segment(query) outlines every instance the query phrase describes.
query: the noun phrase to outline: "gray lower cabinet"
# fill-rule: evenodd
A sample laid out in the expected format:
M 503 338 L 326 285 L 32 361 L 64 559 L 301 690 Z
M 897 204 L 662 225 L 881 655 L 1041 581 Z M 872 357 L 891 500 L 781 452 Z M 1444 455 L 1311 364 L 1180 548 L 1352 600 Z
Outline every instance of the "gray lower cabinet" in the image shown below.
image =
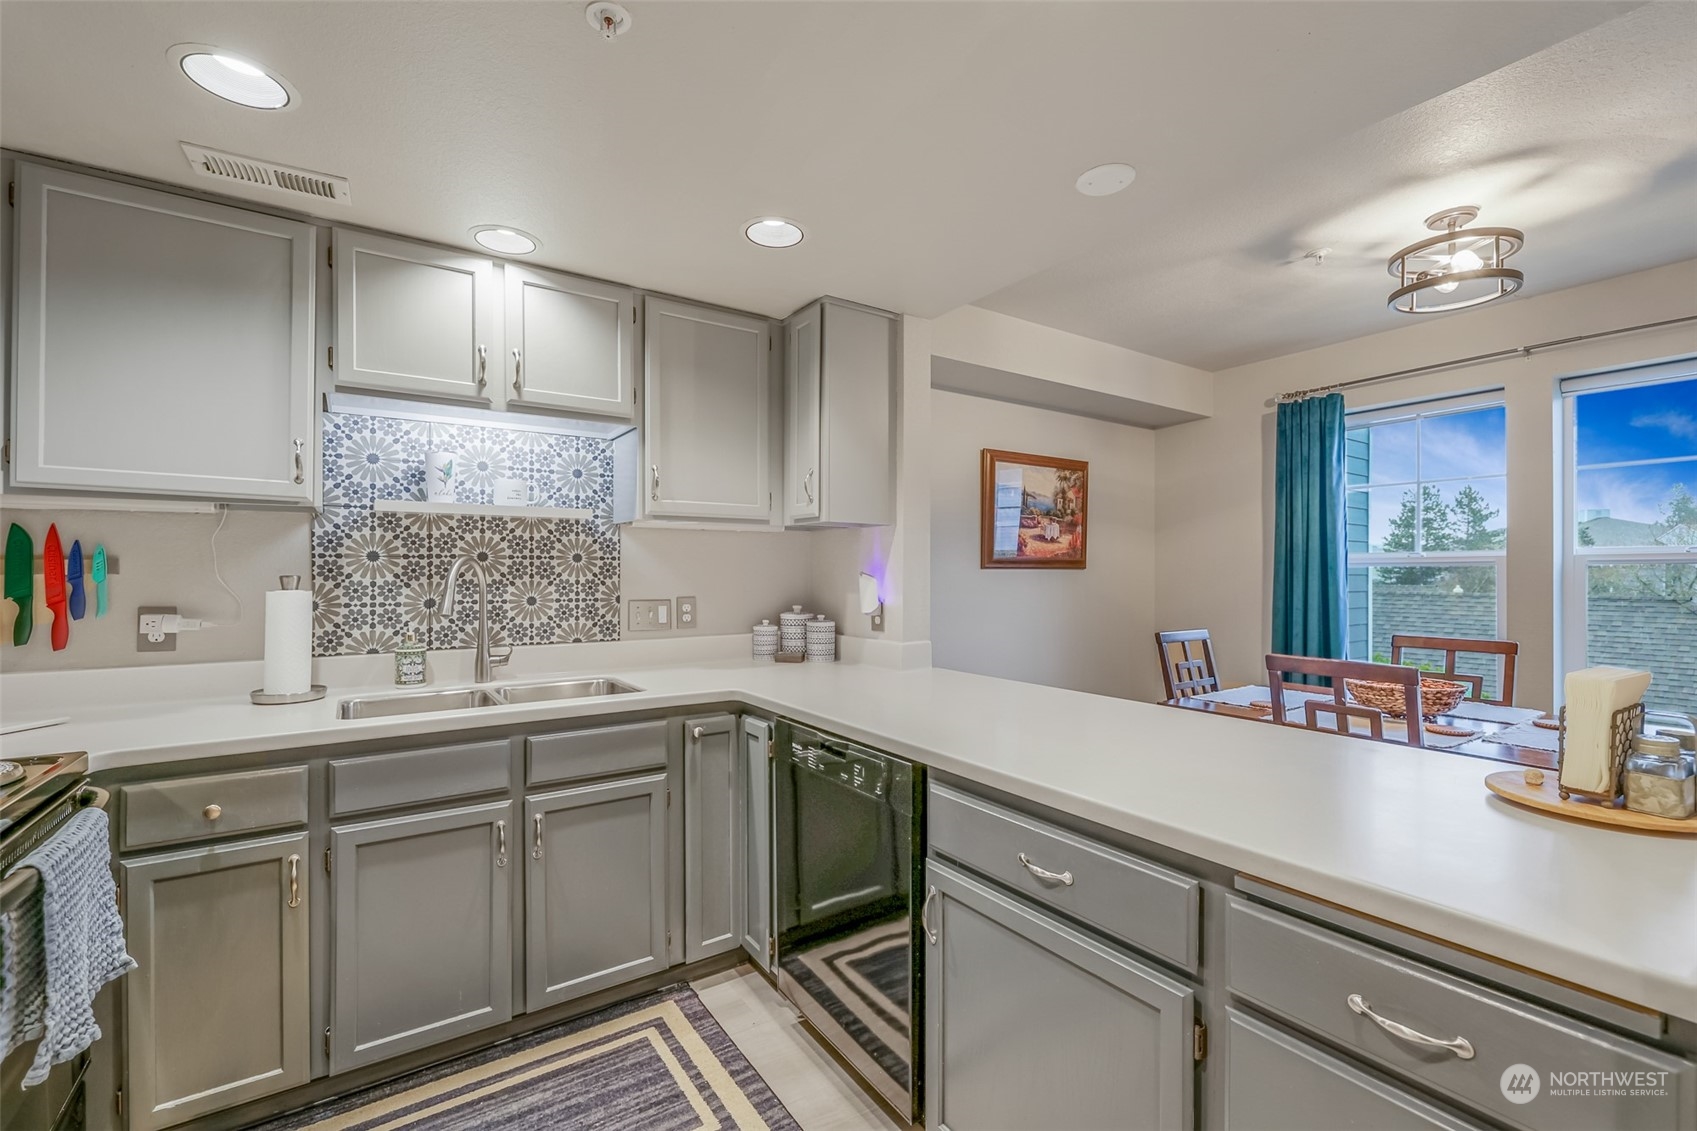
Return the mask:
M 516 854 L 524 851 L 510 801 L 503 801 L 334 827 L 331 831 L 332 963 L 330 1071 L 343 1071 L 503 1022 L 512 1016 L 511 895 Z
M 1195 1087 L 1193 1052 L 1194 991 L 1143 963 L 937 861 L 929 863 L 926 908 L 926 1126 L 934 1131 L 984 1131 L 1013 1128 L 1088 1128 L 1185 1129 L 1192 1125 Z
M 684 720 L 685 924 L 685 961 L 693 961 L 737 949 L 741 944 L 742 892 L 736 824 L 738 765 L 741 755 L 736 715 L 722 714 Z
M 127 1078 L 124 1082 L 131 1131 L 150 1131 L 302 1084 L 310 1077 L 310 1029 L 307 834 L 302 832 L 124 860 L 120 867 L 128 945 L 139 966 L 125 977 Z
M 666 774 L 661 772 L 530 796 L 526 802 L 525 964 L 527 1009 L 535 1010 L 666 968 L 667 851 Z
M 1235 1009 L 1229 1010 L 1226 1122 L 1227 1131 L 1398 1131 L 1484 1131 L 1482 1125 L 1440 1108 L 1301 1039 Z
M 744 716 L 740 728 L 740 759 L 736 817 L 737 821 L 738 863 L 742 876 L 741 947 L 761 969 L 771 970 L 772 869 L 771 864 L 772 830 L 771 814 L 772 804 L 770 765 L 773 725 L 765 719 Z

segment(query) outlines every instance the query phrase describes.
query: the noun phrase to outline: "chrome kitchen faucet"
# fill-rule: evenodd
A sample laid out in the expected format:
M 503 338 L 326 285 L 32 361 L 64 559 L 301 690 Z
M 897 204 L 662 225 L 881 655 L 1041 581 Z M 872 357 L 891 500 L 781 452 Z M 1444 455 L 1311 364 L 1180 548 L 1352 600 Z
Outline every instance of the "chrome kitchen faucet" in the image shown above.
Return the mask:
M 488 572 L 485 566 L 471 555 L 463 555 L 455 561 L 447 577 L 440 612 L 444 618 L 451 617 L 455 606 L 456 583 L 463 568 L 469 564 L 476 579 L 478 602 L 478 617 L 475 644 L 474 681 L 478 683 L 492 682 L 494 667 L 506 665 L 512 657 L 513 645 L 507 645 L 504 654 L 491 655 L 488 609 Z

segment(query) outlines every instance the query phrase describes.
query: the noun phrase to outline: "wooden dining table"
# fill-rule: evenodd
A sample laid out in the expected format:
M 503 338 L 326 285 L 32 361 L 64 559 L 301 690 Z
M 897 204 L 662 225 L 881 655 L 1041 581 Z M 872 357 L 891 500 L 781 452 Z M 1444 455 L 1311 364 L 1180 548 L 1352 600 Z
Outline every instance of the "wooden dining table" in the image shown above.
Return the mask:
M 1491 741 L 1482 736 L 1501 732 L 1543 716 L 1543 712 L 1529 708 L 1498 708 L 1491 713 L 1505 716 L 1500 719 L 1485 719 L 1453 714 L 1440 715 L 1426 721 L 1441 726 L 1478 731 L 1481 736 L 1458 744 L 1431 747 L 1435 752 L 1551 770 L 1557 769 L 1558 754 L 1538 747 Z M 1228 717 L 1270 723 L 1274 720 L 1270 707 L 1251 707 L 1250 702 L 1272 702 L 1268 687 L 1251 685 L 1219 693 L 1245 701 L 1235 702 L 1208 697 L 1182 697 L 1165 700 L 1163 705 Z M 1301 707 L 1292 707 L 1287 699 L 1287 725 L 1302 727 L 1304 715 Z M 1348 736 L 1402 746 L 1407 743 L 1386 739 L 1376 740 L 1366 733 L 1356 732 Z M 1313 696 L 1300 692 L 1289 693 L 1302 698 L 1313 697 L 1331 701 L 1331 692 L 1325 691 Z

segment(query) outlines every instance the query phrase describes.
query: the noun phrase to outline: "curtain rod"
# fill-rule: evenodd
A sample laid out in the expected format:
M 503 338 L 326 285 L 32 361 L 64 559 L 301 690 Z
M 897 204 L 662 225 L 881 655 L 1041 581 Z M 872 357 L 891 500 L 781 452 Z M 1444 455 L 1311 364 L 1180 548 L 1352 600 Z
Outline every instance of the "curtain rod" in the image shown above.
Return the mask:
M 1274 398 L 1274 403 L 1284 403 L 1354 387 L 1394 380 L 1516 356 L 1529 357 L 1535 352 L 1592 340 L 1697 321 L 1697 314 L 1568 337 L 1478 354 L 1463 358 L 1380 374 L 1319 387 L 1288 392 Z

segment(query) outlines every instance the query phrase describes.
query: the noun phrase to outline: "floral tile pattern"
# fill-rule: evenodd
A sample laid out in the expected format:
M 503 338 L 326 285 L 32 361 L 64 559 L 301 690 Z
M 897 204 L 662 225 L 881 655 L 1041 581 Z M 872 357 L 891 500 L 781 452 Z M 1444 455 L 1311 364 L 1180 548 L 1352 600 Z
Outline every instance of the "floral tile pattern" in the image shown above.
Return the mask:
M 469 646 L 474 640 L 477 612 L 475 578 L 463 573 L 452 618 L 440 616 L 446 576 L 456 558 L 470 555 L 488 571 L 490 633 L 496 645 L 619 640 L 620 628 L 619 531 L 612 521 L 612 449 L 607 440 L 467 424 L 446 424 L 346 413 L 321 415 L 324 477 L 323 508 L 314 521 L 311 541 L 315 656 L 391 652 L 409 630 L 432 649 Z M 455 486 L 458 502 L 492 504 L 497 479 L 516 478 L 531 484 L 537 507 L 573 507 L 595 512 L 589 520 L 377 513 L 376 499 L 423 499 L 426 451 L 455 451 L 466 478 Z

